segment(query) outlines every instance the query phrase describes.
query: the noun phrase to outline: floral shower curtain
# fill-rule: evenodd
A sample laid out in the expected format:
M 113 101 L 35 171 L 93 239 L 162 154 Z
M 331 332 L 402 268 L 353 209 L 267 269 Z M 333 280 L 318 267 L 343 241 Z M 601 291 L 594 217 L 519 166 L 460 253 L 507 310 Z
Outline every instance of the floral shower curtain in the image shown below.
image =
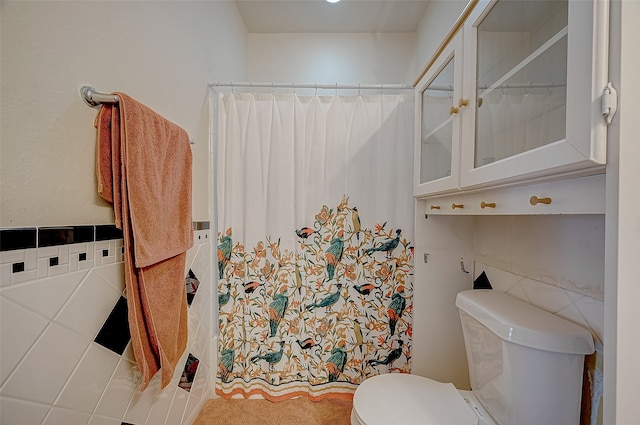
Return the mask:
M 249 93 L 214 94 L 218 111 L 217 160 L 218 248 L 219 358 L 216 392 L 222 397 L 258 395 L 274 401 L 302 395 L 314 400 L 330 397 L 351 397 L 357 385 L 370 376 L 385 372 L 409 372 L 411 356 L 413 267 L 413 202 L 412 193 L 413 95 L 309 96 Z

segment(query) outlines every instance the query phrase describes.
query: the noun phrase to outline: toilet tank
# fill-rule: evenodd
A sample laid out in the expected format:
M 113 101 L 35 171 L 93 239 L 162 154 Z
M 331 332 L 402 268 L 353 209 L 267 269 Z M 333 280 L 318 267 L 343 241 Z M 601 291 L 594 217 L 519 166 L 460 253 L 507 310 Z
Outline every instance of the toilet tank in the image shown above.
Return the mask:
M 500 425 L 575 425 L 579 424 L 584 355 L 594 353 L 593 337 L 586 329 L 509 295 L 492 290 L 471 290 L 459 293 L 455 301 L 460 313 L 469 368 L 472 391 L 484 407 Z

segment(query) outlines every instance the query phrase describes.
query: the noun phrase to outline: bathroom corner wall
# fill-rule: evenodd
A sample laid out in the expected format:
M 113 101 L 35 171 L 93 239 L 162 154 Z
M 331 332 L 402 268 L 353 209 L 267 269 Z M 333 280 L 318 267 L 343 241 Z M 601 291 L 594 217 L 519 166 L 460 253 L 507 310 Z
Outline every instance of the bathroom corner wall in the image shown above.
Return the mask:
M 189 305 L 189 336 L 187 348 L 178 365 L 172 382 L 161 391 L 158 373 L 145 391 L 140 391 L 140 376 L 135 365 L 128 330 L 126 301 L 124 297 L 123 240 L 99 236 L 106 226 L 86 226 L 32 229 L 25 231 L 26 238 L 14 238 L 7 229 L 2 230 L 2 249 L 0 253 L 1 375 L 0 398 L 0 422 L 4 425 L 122 425 L 179 425 L 192 423 L 202 404 L 212 396 L 215 372 L 215 352 L 211 346 L 212 321 L 211 316 L 211 233 L 207 222 L 195 222 L 195 244 L 187 253 L 185 276 Z M 66 243 L 43 243 L 43 234 L 69 235 Z M 13 249 L 30 245 L 30 234 L 37 234 L 38 247 Z M 13 240 L 19 242 L 8 250 L 6 244 Z

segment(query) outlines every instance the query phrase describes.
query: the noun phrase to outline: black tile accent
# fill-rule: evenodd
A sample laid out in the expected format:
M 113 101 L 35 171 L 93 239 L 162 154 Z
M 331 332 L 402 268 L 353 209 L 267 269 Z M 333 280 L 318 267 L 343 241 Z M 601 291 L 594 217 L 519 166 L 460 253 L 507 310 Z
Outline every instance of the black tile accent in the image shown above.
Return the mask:
M 195 275 L 191 269 L 190 269 L 185 279 L 186 287 L 187 299 L 187 303 L 190 307 L 200 283 L 198 279 Z
M 24 262 L 18 262 L 12 264 L 12 272 L 15 273 L 22 272 L 25 270 L 25 266 Z
M 87 257 L 87 254 L 85 253 L 80 253 L 79 256 L 79 261 L 86 261 Z
M 67 244 L 122 239 L 123 235 L 121 230 L 117 229 L 115 225 L 83 225 L 78 226 L 38 227 L 12 228 L 0 229 L 0 251 L 5 251 L 62 245 Z M 210 221 L 195 222 L 194 220 L 193 225 L 194 230 L 206 230 L 210 229 Z M 208 240 L 208 234 L 203 237 Z
M 109 316 L 104 323 L 94 341 L 117 354 L 122 355 L 131 337 L 128 322 L 128 308 L 126 299 L 121 296 L 114 307 Z
M 104 257 L 108 256 L 109 252 L 108 249 L 103 249 L 102 252 L 102 256 Z
M 208 221 L 194 221 L 193 223 L 193 227 L 195 231 L 202 230 L 206 230 L 210 229 L 210 222 Z
M 77 243 L 90 242 L 94 241 L 94 225 L 89 225 L 85 226 L 72 226 L 50 227 L 38 227 L 38 247 L 43 247 Z
M 100 241 L 118 239 L 122 239 L 123 235 L 122 230 L 118 229 L 115 225 L 95 225 L 95 241 Z
M 59 257 L 50 257 L 49 260 L 49 266 L 57 266 L 59 263 Z
M 180 380 L 178 384 L 180 388 L 190 392 L 191 387 L 196 373 L 199 365 L 199 360 L 190 353 L 186 361 L 183 373 Z
M 37 228 L 33 227 L 34 228 L 26 228 L 4 229 L 0 229 L 0 251 L 5 251 L 21 249 L 36 248 L 37 244 Z

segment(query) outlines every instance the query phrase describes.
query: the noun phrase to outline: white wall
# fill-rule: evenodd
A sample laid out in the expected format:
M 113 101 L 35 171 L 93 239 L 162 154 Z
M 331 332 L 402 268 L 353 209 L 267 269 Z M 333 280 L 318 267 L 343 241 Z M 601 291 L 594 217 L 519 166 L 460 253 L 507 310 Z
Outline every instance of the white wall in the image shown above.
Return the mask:
M 96 194 L 94 118 L 98 111 L 87 106 L 78 95 L 81 85 L 90 84 L 101 92 L 124 91 L 185 129 L 196 142 L 193 148 L 193 217 L 195 221 L 214 221 L 209 215 L 210 202 L 208 82 L 219 80 L 244 80 L 247 75 L 247 32 L 233 1 L 114 2 L 110 1 L 1 1 L 1 62 L 2 86 L 0 158 L 0 227 L 33 227 L 114 223 L 112 208 Z M 203 365 L 190 393 L 178 388 L 179 370 L 168 388 L 161 392 L 156 379 L 145 393 L 140 393 L 130 350 L 119 356 L 92 341 L 123 289 L 123 271 L 116 240 L 0 252 L 0 270 L 2 372 L 0 418 L 3 424 L 63 424 L 117 425 L 121 423 L 178 424 L 190 422 L 199 405 L 210 396 L 215 375 L 216 351 L 211 345 L 212 321 L 211 230 L 196 231 L 196 245 L 188 253 L 187 264 L 200 278 L 200 289 L 190 309 L 188 351 L 200 357 Z M 24 271 L 11 268 L 16 264 L 22 264 Z M 55 256 L 58 266 L 49 262 Z
M 417 69 L 413 81 L 417 78 L 434 54 L 436 50 L 449 32 L 469 1 L 467 0 L 432 0 L 429 5 L 424 15 L 416 32 L 416 63 Z
M 263 82 L 300 83 L 359 83 L 363 84 L 402 83 L 412 85 L 415 73 L 414 57 L 415 45 L 415 35 L 411 33 L 379 34 L 350 33 L 346 34 L 249 34 L 248 41 L 249 48 L 248 73 L 249 81 Z
M 79 95 L 80 86 L 87 84 L 102 92 L 123 91 L 184 128 L 195 141 L 193 182 L 194 220 L 209 220 L 208 135 L 207 86 L 210 81 L 246 78 L 246 30 L 233 1 L 206 2 L 174 1 L 161 2 L 63 1 L 3 1 L 1 22 L 2 80 L 0 200 L 0 227 L 113 223 L 112 208 L 96 195 L 94 155 L 95 132 L 93 121 L 97 111 L 84 104 Z

